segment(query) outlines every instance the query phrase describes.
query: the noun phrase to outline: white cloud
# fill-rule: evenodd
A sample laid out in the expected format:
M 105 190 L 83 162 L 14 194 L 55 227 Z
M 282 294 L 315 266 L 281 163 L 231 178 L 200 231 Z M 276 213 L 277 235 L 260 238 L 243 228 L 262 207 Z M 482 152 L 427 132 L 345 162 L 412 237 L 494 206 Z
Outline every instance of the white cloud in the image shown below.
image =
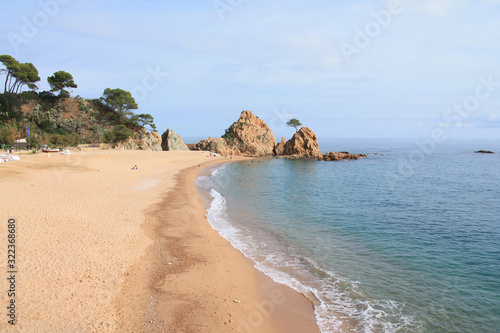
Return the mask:
M 313 128 L 328 128 L 340 117 L 345 117 L 345 123 L 365 122 L 367 131 L 382 131 L 384 136 L 391 131 L 396 117 L 402 133 L 414 133 L 416 126 L 436 126 L 446 108 L 470 94 L 476 86 L 479 76 L 500 70 L 495 54 L 500 54 L 499 0 L 428 0 L 403 2 L 404 11 L 393 19 L 349 65 L 344 62 L 338 46 L 341 41 L 353 41 L 355 30 L 373 19 L 371 12 L 385 9 L 386 2 L 376 1 L 335 2 L 323 0 L 307 1 L 303 0 L 266 2 L 262 1 L 243 2 L 221 22 L 209 1 L 202 4 L 195 2 L 124 2 L 70 1 L 58 16 L 15 56 L 22 61 L 32 61 L 39 69 L 44 79 L 58 69 L 66 70 L 73 74 L 79 86 L 73 93 L 97 98 L 107 86 L 133 89 L 144 78 L 144 68 L 158 65 L 172 75 L 139 106 L 147 110 L 159 110 L 158 117 L 169 114 L 167 121 L 175 121 L 176 110 L 182 109 L 191 114 L 238 111 L 253 105 L 268 113 L 277 105 L 287 106 L 299 116 L 301 112 L 310 114 L 316 122 L 309 125 Z M 7 45 L 6 33 L 12 29 L 20 30 L 19 19 L 25 8 L 28 16 L 37 6 L 37 1 L 31 1 L 31 7 L 24 2 L 9 2 L 9 13 L 16 13 L 0 23 L 0 44 Z M 498 121 L 498 107 L 480 109 L 485 121 Z M 380 119 L 377 129 L 370 129 L 374 119 Z M 338 128 L 352 135 L 353 128 Z M 178 128 L 191 136 L 190 128 Z

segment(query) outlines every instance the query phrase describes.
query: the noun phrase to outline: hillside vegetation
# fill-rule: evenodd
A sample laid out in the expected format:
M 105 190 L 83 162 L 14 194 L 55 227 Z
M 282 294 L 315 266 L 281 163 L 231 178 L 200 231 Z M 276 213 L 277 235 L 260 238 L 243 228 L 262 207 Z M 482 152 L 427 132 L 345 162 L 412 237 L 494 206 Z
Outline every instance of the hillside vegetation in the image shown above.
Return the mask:
M 0 94 L 0 145 L 14 146 L 16 140 L 26 138 L 30 147 L 39 147 L 44 144 L 55 147 L 74 146 L 84 143 L 115 143 L 125 141 L 135 134 L 144 132 L 144 127 L 148 125 L 151 129 L 156 130 L 153 117 L 148 114 L 136 114 L 131 110 L 139 108 L 130 92 L 120 89 L 105 88 L 101 98 L 85 99 L 78 96 L 72 98 L 67 88 L 78 88 L 72 77 L 68 72 L 59 71 L 46 78 L 51 87 L 51 91 L 36 92 L 38 88 L 36 82 L 40 81 L 36 67 L 31 64 L 21 64 L 9 55 L 0 55 L 0 61 L 6 68 L 0 70 L 0 74 L 5 74 L 4 93 Z M 21 91 L 28 87 L 31 91 Z

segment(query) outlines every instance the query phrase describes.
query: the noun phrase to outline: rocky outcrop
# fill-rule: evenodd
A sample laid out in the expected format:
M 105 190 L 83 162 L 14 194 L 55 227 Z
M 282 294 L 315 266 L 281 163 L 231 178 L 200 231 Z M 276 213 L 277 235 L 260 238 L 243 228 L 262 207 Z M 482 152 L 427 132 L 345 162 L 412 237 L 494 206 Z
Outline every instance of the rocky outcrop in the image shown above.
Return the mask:
M 216 153 L 222 155 L 240 155 L 240 151 L 235 151 L 229 148 L 226 142 L 226 139 L 222 138 L 216 138 L 210 137 L 206 140 L 204 139 L 194 145 L 196 150 L 208 151 Z
M 138 149 L 148 151 L 162 151 L 161 143 L 162 145 L 162 139 L 158 132 L 154 132 L 148 133 L 146 129 L 143 128 L 139 133 L 134 133 L 134 135 L 125 142 L 116 146 L 115 148 L 120 149 L 127 149 L 136 150 Z
M 351 154 L 348 152 L 329 152 L 329 153 L 322 155 L 321 158 L 317 158 L 320 160 L 327 161 L 332 161 L 351 160 L 357 160 L 361 158 L 365 158 L 368 156 L 364 154 Z
M 493 154 L 496 152 L 484 150 L 479 150 L 474 152 L 475 153 L 489 154 Z
M 221 138 L 215 138 L 211 137 L 205 140 L 202 140 L 194 145 L 194 150 L 208 151 L 223 155 L 263 156 L 273 154 L 280 157 L 294 159 L 314 159 L 328 161 L 338 161 L 348 159 L 359 159 L 367 156 L 364 154 L 351 154 L 347 152 L 333 152 L 323 155 L 320 151 L 316 134 L 309 127 L 303 127 L 293 135 L 293 137 L 288 141 L 283 137 L 279 143 L 275 143 L 275 137 L 271 130 L 266 123 L 254 115 L 249 111 L 243 111 L 238 120 L 229 127 Z
M 169 129 L 166 130 L 161 137 L 161 147 L 163 151 L 189 150 L 188 146 L 186 145 L 180 135 L 176 134 L 173 130 Z
M 228 147 L 233 150 L 238 151 L 243 155 L 258 156 L 272 155 L 275 142 L 275 137 L 272 131 L 264 121 L 255 116 L 252 112 L 247 110 L 242 112 L 239 119 L 229 127 L 223 137 L 226 141 Z
M 319 147 L 316 134 L 311 129 L 303 126 L 290 140 L 286 141 L 283 137 L 281 141 L 274 146 L 274 154 L 277 156 L 281 156 L 285 158 L 296 159 L 303 158 L 316 159 L 322 161 L 339 161 L 348 159 L 355 160 L 366 157 L 368 156 L 364 154 L 351 154 L 347 152 L 330 152 L 323 155 L 320 150 Z
M 162 146 L 161 148 L 162 140 L 162 139 L 159 133 L 155 131 L 153 131 L 153 132 L 145 134 L 142 140 L 143 144 L 148 147 L 153 151 L 162 151 Z
M 308 127 L 302 127 L 299 131 L 294 134 L 292 138 L 285 143 L 283 147 L 283 151 L 282 155 L 289 156 L 295 158 L 310 158 L 317 159 L 323 157 L 319 147 L 316 134 Z M 282 142 L 276 145 L 275 150 L 278 154 L 280 149 L 283 142 L 282 138 Z
M 275 142 L 275 136 L 271 130 L 264 121 L 255 116 L 251 111 L 246 110 L 242 112 L 238 120 L 228 128 L 222 138 L 203 140 L 196 144 L 196 148 L 200 150 L 206 150 L 221 154 L 228 154 L 250 156 L 259 156 L 272 155 Z
M 274 155 L 278 156 L 282 156 L 284 153 L 284 148 L 286 143 L 286 139 L 283 137 L 282 136 L 281 142 L 277 143 L 275 146 L 273 151 Z

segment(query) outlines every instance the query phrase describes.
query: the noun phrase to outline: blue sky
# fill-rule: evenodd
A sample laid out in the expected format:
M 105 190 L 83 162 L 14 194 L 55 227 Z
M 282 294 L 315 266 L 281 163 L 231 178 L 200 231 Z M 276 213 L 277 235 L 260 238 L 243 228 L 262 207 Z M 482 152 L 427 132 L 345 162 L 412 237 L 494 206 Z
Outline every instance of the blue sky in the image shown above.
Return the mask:
M 412 0 L 400 1 L 250 0 L 164 1 L 154 0 L 116 1 L 42 0 L 38 1 L 12 1 L 3 3 L 0 39 L 0 54 L 10 54 L 21 62 L 33 62 L 41 75 L 40 90 L 48 90 L 47 77 L 59 70 L 70 71 L 79 87 L 71 93 L 86 98 L 100 97 L 105 88 L 121 88 L 132 92 L 139 104 L 139 112 L 152 114 L 160 131 L 171 128 L 185 137 L 221 136 L 242 110 L 251 110 L 270 125 L 277 137 L 290 137 L 295 130 L 285 127 L 283 122 L 294 116 L 322 137 L 391 137 L 424 138 L 439 128 L 452 138 L 500 138 L 500 0 Z

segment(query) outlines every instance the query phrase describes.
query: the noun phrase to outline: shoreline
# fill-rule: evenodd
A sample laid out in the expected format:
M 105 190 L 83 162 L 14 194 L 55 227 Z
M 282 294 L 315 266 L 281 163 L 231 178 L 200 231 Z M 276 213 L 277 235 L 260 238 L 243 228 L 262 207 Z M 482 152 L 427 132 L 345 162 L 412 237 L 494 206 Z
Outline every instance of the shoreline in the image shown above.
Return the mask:
M 258 293 L 261 297 L 261 301 L 272 307 L 274 313 L 268 316 L 274 323 L 279 332 L 287 333 L 288 332 L 320 332 L 316 319 L 314 308 L 314 304 L 307 296 L 287 285 L 275 281 L 268 275 L 256 267 L 254 260 L 248 257 L 235 247 L 211 225 L 207 217 L 206 222 L 224 239 L 226 239 L 230 246 L 242 254 L 245 260 L 254 268 L 256 276 L 258 280 Z M 209 164 L 200 171 L 196 178 L 203 176 L 209 177 L 213 171 L 229 163 L 242 163 L 242 160 L 223 162 L 215 164 Z M 196 184 L 196 188 L 205 205 L 206 212 L 209 210 L 212 197 L 208 189 Z M 273 292 L 277 292 L 283 295 L 288 300 L 287 304 L 271 304 L 268 302 Z M 252 159 L 256 158 L 248 158 L 247 160 Z M 311 318 L 313 323 L 311 326 Z
M 300 294 L 274 282 L 266 276 L 260 279 L 259 272 L 249 260 L 211 227 L 206 218 L 206 208 L 196 189 L 194 180 L 202 169 L 197 166 L 230 161 L 208 158 L 206 152 L 157 152 L 102 150 L 83 150 L 69 155 L 45 154 L 23 155 L 21 160 L 2 164 L 0 168 L 0 200 L 5 204 L 2 221 L 14 216 L 17 221 L 17 243 L 19 271 L 16 286 L 20 293 L 16 295 L 16 326 L 9 325 L 6 320 L 0 322 L 0 332 L 26 332 L 39 331 L 56 332 L 83 331 L 120 332 L 124 331 L 151 332 L 171 331 L 171 327 L 186 332 L 219 332 L 239 330 L 243 332 L 294 332 L 282 326 L 297 319 L 296 311 L 302 311 L 310 314 L 309 327 L 300 332 L 318 332 L 311 303 Z M 0 228 L 1 245 L 7 240 L 7 228 Z M 7 279 L 1 279 L 0 287 L 8 291 Z M 130 170 L 136 164 L 139 170 Z M 5 254 L 2 260 L 7 265 Z
M 175 329 L 187 332 L 235 331 L 240 332 L 319 332 L 315 319 L 312 304 L 303 295 L 288 287 L 277 283 L 254 267 L 254 263 L 235 248 L 212 227 L 206 218 L 207 209 L 196 187 L 195 180 L 204 170 L 216 168 L 228 161 L 219 161 L 204 163 L 203 168 L 192 167 L 182 170 L 177 174 L 175 187 L 165 195 L 162 201 L 151 206 L 146 213 L 149 221 L 143 226 L 148 236 L 153 239 L 154 244 L 148 248 L 146 255 L 130 270 L 120 297 L 120 304 L 123 308 L 120 318 L 132 318 L 135 314 L 135 319 L 120 322 L 120 327 L 126 331 L 141 329 L 141 321 L 149 331 L 167 331 Z M 133 295 L 136 289 L 149 291 L 144 295 Z M 184 207 L 186 198 L 190 198 L 189 205 Z M 142 313 L 137 314 L 137 308 L 146 310 Z M 193 238 L 197 239 L 196 243 L 191 242 Z

